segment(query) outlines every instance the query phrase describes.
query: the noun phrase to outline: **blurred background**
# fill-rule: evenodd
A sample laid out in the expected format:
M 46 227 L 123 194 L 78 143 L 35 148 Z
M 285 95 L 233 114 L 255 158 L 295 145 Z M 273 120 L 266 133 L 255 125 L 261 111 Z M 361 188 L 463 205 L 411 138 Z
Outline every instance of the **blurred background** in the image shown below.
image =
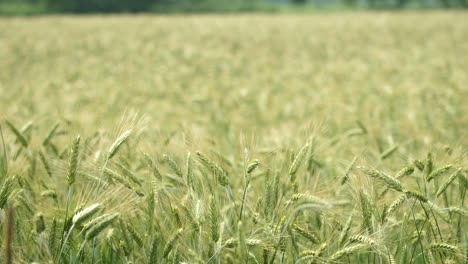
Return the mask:
M 154 13 L 220 12 L 276 12 L 299 11 L 339 10 L 354 9 L 422 9 L 449 8 L 468 8 L 468 0 L 0 0 L 0 15 L 26 15 L 56 13 L 132 13 L 137 12 Z

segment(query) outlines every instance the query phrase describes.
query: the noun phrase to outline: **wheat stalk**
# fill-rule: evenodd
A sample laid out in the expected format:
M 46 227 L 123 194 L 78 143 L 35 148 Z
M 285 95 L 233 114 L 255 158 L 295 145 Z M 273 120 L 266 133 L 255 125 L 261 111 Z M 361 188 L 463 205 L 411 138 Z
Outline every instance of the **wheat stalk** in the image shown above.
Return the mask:
M 427 178 L 428 183 L 429 182 L 434 179 L 440 176 L 450 170 L 453 166 L 453 165 L 448 164 L 450 165 L 446 165 L 431 172 Z
M 340 233 L 340 235 L 338 239 L 338 244 L 342 246 L 346 239 L 348 234 L 351 227 L 352 221 L 352 213 L 348 218 L 345 225 Z
M 362 216 L 363 220 L 363 226 L 368 229 L 372 230 L 371 220 L 373 212 L 373 208 L 370 197 L 364 192 L 360 190 L 359 194 L 359 198 L 361 209 Z
M 127 130 L 121 134 L 113 143 L 110 147 L 107 153 L 107 160 L 111 160 L 119 150 L 122 144 L 124 144 L 129 138 L 132 133 L 132 130 Z
M 42 143 L 43 146 L 47 146 L 52 138 L 54 137 L 57 130 L 59 126 L 59 123 L 56 123 L 52 128 L 44 139 Z
M 183 174 L 180 168 L 177 164 L 174 159 L 173 159 L 169 156 L 165 154 L 164 153 L 163 158 L 169 166 L 169 167 L 172 171 L 173 172 L 178 176 L 182 178 L 183 176 Z
M 79 226 L 83 223 L 89 219 L 103 208 L 102 204 L 98 203 L 95 203 L 83 209 L 79 210 L 73 215 L 72 220 L 73 225 L 78 226 Z
M 432 243 L 428 246 L 428 250 L 439 251 L 446 252 L 455 253 L 460 250 L 456 247 L 456 246 L 444 243 Z
M 219 227 L 218 210 L 216 202 L 216 200 L 212 194 L 209 199 L 209 215 L 210 227 L 210 231 L 211 237 L 214 242 L 218 241 L 220 236 L 219 233 Z
M 416 191 L 406 190 L 403 192 L 408 196 L 416 199 L 424 203 L 428 202 L 428 198 L 419 192 Z
M 320 241 L 318 237 L 314 234 L 313 233 L 306 230 L 297 225 L 294 225 L 293 227 L 293 231 L 294 230 L 313 243 L 318 244 Z
M 52 256 L 56 249 L 55 247 L 56 239 L 56 234 L 57 222 L 55 218 L 54 217 L 50 228 L 50 229 L 48 237 L 48 246 L 50 254 L 51 254 Z
M 336 252 L 327 259 L 331 262 L 334 262 L 346 255 L 352 254 L 360 251 L 363 249 L 367 248 L 368 246 L 364 244 L 358 244 L 354 245 L 351 245 L 344 248 Z
M 455 213 L 461 215 L 459 216 L 467 217 L 468 215 L 468 211 L 466 209 L 457 207 L 450 207 L 446 209 L 451 213 Z
M 217 178 L 219 184 L 223 186 L 227 186 L 229 183 L 227 176 L 227 173 L 217 164 L 213 161 L 207 156 L 199 151 L 196 152 L 196 153 L 199 159 L 202 164 L 203 165 L 212 171 L 213 173 Z
M 378 245 L 378 243 L 374 240 L 366 236 L 362 235 L 354 235 L 349 238 L 349 241 L 354 242 L 358 242 L 369 245 L 369 246 L 373 246 L 373 247 Z
M 139 234 L 134 228 L 132 225 L 128 224 L 125 226 L 127 227 L 127 231 L 129 232 L 133 239 L 140 248 L 143 247 L 143 240 L 141 236 Z
M 427 155 L 427 157 L 424 166 L 424 173 L 426 176 L 427 177 L 430 175 L 433 169 L 433 165 L 432 154 L 430 151 Z
M 292 183 L 294 183 L 296 179 L 296 174 L 298 170 L 302 164 L 308 152 L 309 148 L 309 143 L 305 144 L 299 152 L 295 157 L 290 167 L 289 172 L 290 179 Z
M 79 147 L 80 143 L 80 136 L 77 136 L 77 137 L 73 142 L 70 152 L 68 165 L 68 169 L 67 178 L 69 186 L 73 185 L 76 179 L 78 164 Z
M 149 260 L 149 264 L 156 264 L 157 262 L 157 251 L 158 239 L 155 237 L 154 237 L 151 244 L 151 247 Z
M 114 214 L 110 214 L 102 216 L 98 218 L 94 219 L 86 224 L 84 228 L 85 234 L 85 239 L 89 241 L 96 237 L 98 235 L 105 229 L 112 224 L 112 223 L 119 215 L 119 213 L 112 213 Z
M 460 169 L 457 170 L 457 171 L 452 174 L 449 178 L 438 190 L 436 194 L 436 197 L 439 197 L 442 193 L 446 192 L 445 191 L 452 182 L 457 178 L 460 173 Z
M 403 190 L 403 186 L 402 188 L 401 182 L 394 178 L 382 172 L 376 171 L 378 170 L 364 169 L 365 173 L 369 176 L 373 178 L 375 178 L 379 180 L 385 184 L 390 188 L 400 192 L 404 191 Z
M 414 160 L 413 164 L 414 164 L 416 168 L 420 171 L 424 171 L 425 165 L 424 163 L 419 160 Z
M 190 151 L 187 155 L 186 162 L 186 174 L 185 172 L 187 186 L 194 188 L 193 187 L 193 164 L 192 159 Z
M 380 156 L 381 160 L 384 160 L 390 156 L 397 150 L 399 146 L 397 145 L 391 147 L 390 148 L 383 152 Z
M 255 160 L 249 164 L 247 168 L 247 174 L 251 174 L 259 165 L 260 164 L 259 160 Z
M 406 195 L 404 194 L 402 194 L 388 207 L 387 214 L 389 214 L 393 212 L 400 207 L 401 204 L 405 201 L 406 197 Z
M 7 178 L 6 178 L 1 189 L 0 190 L 0 209 L 5 209 L 8 202 L 10 196 L 13 191 L 13 179 L 9 177 Z
M 403 177 L 411 175 L 414 171 L 415 170 L 413 166 L 409 165 L 405 167 L 399 171 L 395 177 L 396 179 L 403 178 Z
M 23 133 L 18 130 L 13 124 L 8 121 L 5 121 L 6 124 L 15 135 L 17 139 L 21 144 L 24 148 L 27 148 L 29 143 L 25 136 L 24 137 Z
M 175 244 L 181 235 L 183 230 L 182 228 L 181 228 L 177 230 L 168 241 L 163 251 L 163 258 L 167 258 L 167 257 L 174 247 Z

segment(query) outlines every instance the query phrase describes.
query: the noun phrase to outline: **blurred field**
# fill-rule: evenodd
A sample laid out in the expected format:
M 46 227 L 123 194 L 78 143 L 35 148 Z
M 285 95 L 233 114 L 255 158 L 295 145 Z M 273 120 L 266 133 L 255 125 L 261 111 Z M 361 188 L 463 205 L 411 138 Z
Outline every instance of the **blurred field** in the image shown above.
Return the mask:
M 61 16 L 0 19 L 0 119 L 5 143 L 0 182 L 4 187 L 1 221 L 4 230 L 6 201 L 15 208 L 14 258 L 19 262 L 74 261 L 113 263 L 164 263 L 182 261 L 189 263 L 269 263 L 294 263 L 304 256 L 321 262 L 339 263 L 390 262 L 394 258 L 397 263 L 449 263 L 464 263 L 467 247 L 465 196 L 468 161 L 466 154 L 468 143 L 468 13 L 455 12 L 349 13 L 315 15 L 97 16 Z M 118 212 L 119 216 L 103 233 L 88 242 L 78 226 L 71 230 L 63 223 L 81 208 L 99 202 L 103 209 L 96 216 Z M 426 167 L 401 180 L 405 190 L 392 189 L 381 195 L 389 180 L 366 176 L 366 169 L 377 169 L 395 177 L 400 169 L 413 163 L 416 158 Z M 66 181 L 73 163 L 70 145 L 80 135 L 76 183 Z M 124 131 L 132 131 L 114 158 L 109 158 L 108 149 Z M 381 216 L 400 194 L 408 199 L 398 211 Z M 433 181 L 428 181 L 432 172 L 445 165 L 452 165 Z M 245 169 L 255 158 L 261 163 L 250 176 Z M 358 242 L 349 257 L 333 257 Z M 408 190 L 417 191 L 429 199 L 414 200 Z M 338 243 L 351 215 L 352 222 L 343 242 Z M 244 189 L 248 189 L 244 214 L 240 214 Z M 221 168 L 230 181 L 226 186 L 216 168 Z M 55 123 L 59 125 L 49 141 L 43 143 Z M 314 205 L 314 210 L 294 211 L 302 205 Z M 449 180 L 447 190 L 438 198 L 437 191 Z M 196 152 L 200 151 L 212 159 L 211 166 Z M 41 215 L 45 223 L 45 231 L 36 227 Z M 351 235 L 363 235 L 378 242 L 364 241 Z M 297 154 L 307 142 L 302 159 Z M 51 236 L 54 217 L 56 222 L 55 236 Z M 39 151 L 49 165 L 50 177 Z M 216 230 L 222 234 L 219 240 L 213 239 Z M 317 239 L 307 238 L 304 232 L 312 233 Z M 111 175 L 105 167 L 123 175 Z M 43 194 L 52 191 L 55 199 Z M 64 241 L 63 234 L 71 236 Z

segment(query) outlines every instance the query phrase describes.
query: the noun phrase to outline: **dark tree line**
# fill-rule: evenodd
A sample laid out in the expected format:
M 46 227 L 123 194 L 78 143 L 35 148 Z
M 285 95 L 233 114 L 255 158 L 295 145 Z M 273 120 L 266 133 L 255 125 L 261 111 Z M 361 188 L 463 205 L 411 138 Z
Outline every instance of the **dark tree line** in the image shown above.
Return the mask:
M 159 4 L 163 1 L 159 0 L 47 0 L 47 5 L 52 9 L 57 11 L 74 12 L 137 12 L 144 11 L 150 9 L 154 4 Z
M 224 11 L 222 10 L 240 11 L 244 8 L 249 9 L 254 9 L 259 7 L 263 4 L 271 0 L 0 0 L 0 3 L 19 4 L 29 4 L 41 6 L 52 12 L 65 12 L 80 13 L 97 12 L 101 13 L 112 12 L 144 12 L 159 11 L 164 12 L 165 10 L 170 11 L 195 11 L 199 10 L 214 11 Z
M 336 2 L 340 2 L 347 6 L 353 7 L 360 6 L 358 7 L 379 8 L 404 8 L 411 4 L 416 5 L 420 7 L 443 7 L 447 8 L 454 7 L 468 7 L 468 0 L 340 0 L 342 1 L 337 0 Z M 319 0 L 289 0 L 296 4 L 319 3 L 324 2 Z
M 416 4 L 420 6 L 439 6 L 447 8 L 452 7 L 466 7 L 468 4 L 468 0 L 431 0 L 433 1 L 427 0 L 405 0 L 385 1 L 373 0 L 369 0 L 369 7 L 373 8 L 374 7 L 381 7 L 392 6 L 398 8 L 403 8 L 407 6 L 409 4 Z
M 351 7 L 386 8 L 404 8 L 410 4 L 422 7 L 432 7 L 436 6 L 445 7 L 468 7 L 468 0 L 330 0 L 332 1 L 324 0 L 0 0 L 0 3 L 5 3 L 33 4 L 40 5 L 47 10 L 51 12 L 66 12 L 79 13 L 98 12 L 102 13 L 109 12 L 119 12 L 176 11 L 184 12 L 187 11 L 237 11 L 260 10 L 268 6 L 274 6 L 274 2 L 289 2 L 297 5 L 311 3 L 311 4 L 332 5 L 343 4 Z

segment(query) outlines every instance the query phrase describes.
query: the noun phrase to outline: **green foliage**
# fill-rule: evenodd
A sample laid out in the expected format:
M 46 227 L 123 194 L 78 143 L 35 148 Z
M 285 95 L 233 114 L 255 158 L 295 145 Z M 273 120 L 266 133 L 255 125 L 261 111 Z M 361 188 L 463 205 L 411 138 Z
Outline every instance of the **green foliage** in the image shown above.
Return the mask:
M 233 12 L 250 12 L 254 11 L 273 12 L 285 10 L 292 11 L 329 9 L 344 8 L 359 9 L 363 8 L 378 9 L 431 8 L 468 8 L 468 0 L 421 0 L 417 1 L 411 0 L 367 0 L 363 1 L 351 0 L 335 0 L 331 1 L 303 0 L 291 0 L 287 1 L 275 0 L 2 0 L 0 3 L 0 15 L 30 15 L 48 13 L 123 13 L 145 12 L 166 13 L 222 12 L 220 13 Z

